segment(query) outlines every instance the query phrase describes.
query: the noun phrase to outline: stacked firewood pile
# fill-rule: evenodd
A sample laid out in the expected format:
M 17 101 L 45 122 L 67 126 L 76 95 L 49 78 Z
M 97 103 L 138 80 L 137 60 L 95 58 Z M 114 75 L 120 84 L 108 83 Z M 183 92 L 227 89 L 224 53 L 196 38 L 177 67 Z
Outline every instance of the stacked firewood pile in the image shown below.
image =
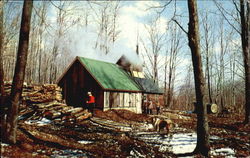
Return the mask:
M 22 94 L 23 98 L 23 100 L 28 102 L 29 103 L 45 103 L 49 102 L 54 101 L 62 102 L 62 97 L 61 90 L 62 92 L 61 88 L 54 84 L 44 84 L 46 85 L 29 87 L 27 85 L 24 89 L 24 90 Z M 30 91 L 31 90 L 33 91 Z
M 22 99 L 20 107 L 20 115 L 19 119 L 24 120 L 40 120 L 44 118 L 55 121 L 68 121 L 72 122 L 81 121 L 89 118 L 93 115 L 81 107 L 77 107 L 67 106 L 62 98 L 62 89 L 58 86 L 56 84 L 32 85 L 30 85 L 24 84 L 22 95 Z M 6 83 L 5 86 L 5 92 L 10 95 L 11 87 L 11 83 Z

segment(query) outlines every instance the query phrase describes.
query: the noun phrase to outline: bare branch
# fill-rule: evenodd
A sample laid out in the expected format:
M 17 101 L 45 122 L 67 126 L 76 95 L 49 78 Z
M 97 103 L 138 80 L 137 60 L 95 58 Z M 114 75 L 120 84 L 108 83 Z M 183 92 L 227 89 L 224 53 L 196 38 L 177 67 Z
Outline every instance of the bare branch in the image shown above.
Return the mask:
M 174 21 L 181 29 L 184 33 L 188 34 L 188 32 L 181 26 L 177 20 L 173 19 L 171 20 Z
M 155 11 L 159 14 L 161 14 L 165 11 L 166 7 L 174 0 L 169 0 L 167 3 L 161 6 L 152 6 L 146 9 L 146 11 L 152 9 L 163 9 L 160 11 Z
M 222 7 L 215 1 L 217 0 L 213 0 L 213 1 L 216 5 L 218 9 L 229 25 L 235 29 L 235 31 L 239 33 L 240 35 L 241 33 L 242 32 L 238 30 L 230 21 L 226 16 L 224 13 L 229 14 L 227 15 L 233 16 L 229 13 Z
M 58 9 L 65 12 L 65 10 L 64 10 L 58 6 L 54 4 L 55 3 L 51 0 L 49 0 L 52 5 Z

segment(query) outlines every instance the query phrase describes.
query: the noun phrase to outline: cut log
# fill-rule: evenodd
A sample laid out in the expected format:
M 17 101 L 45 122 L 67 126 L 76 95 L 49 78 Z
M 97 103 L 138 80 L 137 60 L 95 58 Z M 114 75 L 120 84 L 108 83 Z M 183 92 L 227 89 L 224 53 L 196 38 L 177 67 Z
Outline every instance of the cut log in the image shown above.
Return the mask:
M 58 106 L 51 107 L 50 110 L 60 111 L 64 108 L 68 106 L 65 104 L 61 104 L 59 105 L 58 103 Z
M 60 112 L 65 113 L 67 113 L 70 109 L 74 109 L 72 108 L 74 107 L 68 106 L 65 107 L 60 110 Z
M 87 112 L 88 114 L 87 110 L 83 110 L 85 111 L 82 111 L 73 115 L 76 117 L 78 117 L 86 114 Z
M 87 119 L 92 117 L 92 114 L 91 113 L 87 113 L 87 114 L 77 117 L 76 120 L 77 121 L 79 122 Z
M 82 107 L 77 107 L 79 108 L 73 108 L 67 111 L 67 112 L 71 112 L 72 114 L 77 113 L 84 110 L 83 109 Z
M 40 109 L 45 109 L 46 108 L 47 109 L 51 107 L 60 106 L 60 103 L 59 103 L 55 101 L 51 102 L 47 104 L 36 104 L 36 106 Z
M 210 114 L 217 114 L 219 111 L 218 105 L 216 104 L 207 104 L 207 113 Z

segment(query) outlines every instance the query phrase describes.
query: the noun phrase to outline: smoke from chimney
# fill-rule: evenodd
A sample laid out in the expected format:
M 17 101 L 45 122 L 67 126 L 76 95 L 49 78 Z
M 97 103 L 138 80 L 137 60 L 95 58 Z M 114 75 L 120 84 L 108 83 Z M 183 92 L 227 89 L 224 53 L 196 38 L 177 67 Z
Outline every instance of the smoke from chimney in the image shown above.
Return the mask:
M 142 65 L 142 62 L 137 54 L 138 51 L 139 53 L 139 50 L 135 52 L 136 51 L 130 48 L 130 47 L 126 45 L 127 41 L 124 40 L 126 39 L 118 39 L 114 44 L 110 43 L 109 48 L 110 46 L 110 53 L 106 54 L 98 49 L 95 48 L 95 43 L 98 35 L 95 33 L 93 33 L 93 30 L 87 29 L 83 29 L 81 30 L 77 30 L 73 32 L 73 30 L 68 36 L 69 39 L 70 37 L 71 43 L 72 44 L 68 45 L 70 51 L 72 55 L 76 56 L 80 56 L 84 57 L 108 62 L 115 63 L 120 59 L 122 55 L 126 56 L 126 60 L 127 60 L 133 65 Z

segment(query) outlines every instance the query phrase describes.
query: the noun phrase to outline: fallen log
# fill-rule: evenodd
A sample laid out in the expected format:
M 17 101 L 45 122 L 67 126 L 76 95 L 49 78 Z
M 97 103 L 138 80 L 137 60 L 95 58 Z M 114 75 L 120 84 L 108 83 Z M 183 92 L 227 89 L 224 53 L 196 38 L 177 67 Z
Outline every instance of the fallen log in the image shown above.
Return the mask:
M 83 144 L 78 143 L 77 141 L 73 141 L 70 139 L 64 139 L 56 135 L 49 134 L 44 132 L 41 132 L 33 128 L 32 128 L 28 130 L 23 127 L 21 128 L 20 126 L 20 130 L 29 137 L 34 140 L 38 141 L 42 141 L 43 144 L 48 143 L 53 143 L 53 144 L 58 146 L 76 149 L 85 150 L 91 150 L 93 147 L 90 145 L 87 146 Z

